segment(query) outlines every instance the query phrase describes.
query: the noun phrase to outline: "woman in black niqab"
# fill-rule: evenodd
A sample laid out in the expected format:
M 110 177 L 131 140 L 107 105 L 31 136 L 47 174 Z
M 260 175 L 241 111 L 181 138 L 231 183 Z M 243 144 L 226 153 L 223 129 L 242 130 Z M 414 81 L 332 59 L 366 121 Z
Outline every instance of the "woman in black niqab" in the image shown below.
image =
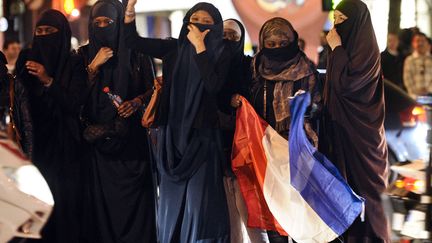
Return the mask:
M 217 96 L 225 80 L 229 65 L 230 55 L 224 47 L 222 37 L 222 19 L 218 10 L 212 5 L 208 3 L 198 3 L 188 11 L 183 21 L 183 25 L 178 39 L 165 40 L 144 38 L 137 36 L 134 23 L 126 25 L 127 41 L 128 45 L 163 60 L 163 73 L 164 83 L 162 89 L 161 100 L 156 121 L 159 126 L 157 157 L 160 176 L 160 195 L 158 211 L 159 241 L 164 242 L 229 242 L 229 225 L 226 201 L 222 178 L 224 165 L 217 119 Z
M 380 55 L 367 5 L 358 0 L 344 0 L 336 7 L 335 16 L 335 28 L 329 32 L 327 39 L 332 50 L 329 55 L 327 70 L 327 76 L 324 91 L 324 106 L 323 127 L 320 142 L 320 148 L 339 169 L 355 192 L 366 199 L 366 210 L 365 223 L 357 219 L 346 233 L 345 242 L 389 242 L 387 223 L 381 201 L 381 194 L 386 189 L 388 164 L 387 159 L 387 149 L 383 125 L 384 121 L 384 107 L 383 84 L 380 67 Z
M 141 117 L 137 111 L 142 102 L 141 95 L 147 91 L 144 83 L 149 80 L 135 78 L 136 70 L 132 68 L 137 64 L 131 56 L 131 51 L 125 46 L 123 31 L 124 8 L 118 0 L 100 0 L 95 3 L 91 9 L 89 23 L 89 45 L 80 48 L 79 52 L 88 65 L 89 77 L 89 91 L 84 110 L 84 115 L 89 123 L 84 133 L 96 127 L 108 127 L 109 131 L 101 134 L 92 139 L 86 139 L 90 144 L 90 160 L 87 165 L 85 202 L 86 208 L 83 223 L 85 231 L 83 235 L 85 242 L 100 243 L 115 243 L 156 242 L 155 201 L 148 146 L 145 129 L 140 126 Z M 124 101 L 120 107 L 116 108 L 103 90 L 107 86 L 112 94 L 120 96 Z M 152 74 L 152 68 L 139 66 Z M 121 127 L 121 133 L 117 129 L 119 123 Z
M 81 195 L 80 191 L 81 179 L 82 144 L 80 138 L 78 115 L 82 99 L 81 94 L 85 87 L 86 72 L 80 58 L 72 53 L 70 49 L 71 32 L 68 22 L 63 14 L 55 10 L 48 10 L 42 14 L 36 25 L 36 29 L 31 50 L 24 50 L 21 56 L 25 62 L 25 67 L 20 70 L 16 80 L 25 87 L 29 102 L 24 104 L 29 111 L 32 121 L 33 141 L 33 151 L 32 155 L 33 161 L 45 178 L 52 192 L 55 203 L 53 212 L 47 224 L 43 229 L 41 242 L 69 242 L 74 243 L 79 241 L 79 224 Z M 25 109 L 17 105 L 16 109 Z

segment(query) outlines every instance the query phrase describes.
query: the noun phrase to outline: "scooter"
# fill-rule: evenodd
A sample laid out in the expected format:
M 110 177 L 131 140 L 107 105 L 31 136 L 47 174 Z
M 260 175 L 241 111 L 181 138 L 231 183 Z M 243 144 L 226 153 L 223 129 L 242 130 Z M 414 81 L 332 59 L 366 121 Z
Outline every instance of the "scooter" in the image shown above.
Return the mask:
M 430 151 L 429 161 L 425 161 L 419 160 L 402 162 L 391 166 L 391 169 L 398 174 L 398 179 L 393 182 L 389 187 L 387 191 L 393 208 L 392 223 L 392 230 L 396 232 L 401 236 L 407 237 L 413 240 L 431 240 L 432 236 L 432 187 L 431 183 L 432 167 L 432 96 L 419 97 L 417 101 L 425 107 L 427 115 L 427 120 L 429 128 L 427 135 L 427 141 Z
M 54 203 L 51 192 L 46 182 L 39 171 L 21 152 L 17 145 L 11 140 L 7 138 L 6 134 L 0 132 L 0 243 L 4 243 L 16 237 L 37 239 L 41 238 L 40 232 L 50 216 Z

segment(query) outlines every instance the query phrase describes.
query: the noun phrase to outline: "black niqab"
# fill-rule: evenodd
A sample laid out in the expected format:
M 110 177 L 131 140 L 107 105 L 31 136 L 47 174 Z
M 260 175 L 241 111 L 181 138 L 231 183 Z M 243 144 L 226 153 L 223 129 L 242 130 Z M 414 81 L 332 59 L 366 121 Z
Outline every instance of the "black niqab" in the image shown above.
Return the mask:
M 352 2 L 348 1 L 343 1 L 335 8 L 349 18 L 345 20 L 345 21 L 339 24 L 335 24 L 336 31 L 337 31 L 341 38 L 343 47 L 347 49 L 348 42 L 350 38 L 351 33 L 353 33 L 353 29 L 356 22 L 359 17 L 359 13 L 356 9 L 356 5 Z
M 194 24 L 202 31 L 205 29 L 211 29 L 205 38 L 206 52 L 210 59 L 216 62 L 223 50 L 223 25 L 222 18 L 218 10 L 212 4 L 206 3 L 198 3 L 188 11 L 184 18 L 182 27 L 179 38 L 178 54 L 173 71 L 173 75 L 174 79 L 170 91 L 169 115 L 167 125 L 161 139 L 162 148 L 160 157 L 163 164 L 160 170 L 170 178 L 174 180 L 180 180 L 187 179 L 198 169 L 200 164 L 204 162 L 207 147 L 206 143 L 198 138 L 194 137 L 193 123 L 199 108 L 204 90 L 204 84 L 195 60 L 196 51 L 194 47 L 187 38 L 189 21 L 192 14 L 200 10 L 206 11 L 214 19 L 214 25 L 210 25 Z
M 103 47 L 108 47 L 112 49 L 114 54 L 109 60 L 100 67 L 99 71 L 100 73 L 92 91 L 91 99 L 92 104 L 89 107 L 90 111 L 89 113 L 90 119 L 94 122 L 102 123 L 110 121 L 117 115 L 117 110 L 112 104 L 108 97 L 103 91 L 103 87 L 109 87 L 112 93 L 118 95 L 124 100 L 128 99 L 129 78 L 131 78 L 130 57 L 130 51 L 125 47 L 122 28 L 123 28 L 122 22 L 124 17 L 124 10 L 123 6 L 119 1 L 113 0 L 100 0 L 95 3 L 91 10 L 89 21 L 89 63 L 93 60 L 98 52 Z M 99 27 L 94 24 L 94 19 L 101 16 L 108 17 L 114 21 L 106 27 Z
M 237 64 L 235 63 L 240 63 L 241 59 L 243 59 L 244 55 L 244 51 L 245 33 L 245 29 L 241 22 L 235 19 L 228 19 L 223 22 L 228 21 L 232 21 L 236 23 L 240 29 L 241 33 L 240 34 L 240 39 L 239 41 L 225 40 L 224 39 L 225 45 L 229 46 L 229 48 L 233 56 L 232 59 L 232 63 Z
M 42 26 L 52 26 L 59 30 L 54 33 L 46 35 L 39 35 L 41 36 L 34 35 L 32 47 L 29 59 L 33 60 L 43 65 L 47 71 L 48 75 L 58 80 L 62 74 L 61 72 L 69 56 L 71 48 L 71 30 L 68 21 L 62 13 L 56 10 L 51 9 L 44 12 L 35 27 Z

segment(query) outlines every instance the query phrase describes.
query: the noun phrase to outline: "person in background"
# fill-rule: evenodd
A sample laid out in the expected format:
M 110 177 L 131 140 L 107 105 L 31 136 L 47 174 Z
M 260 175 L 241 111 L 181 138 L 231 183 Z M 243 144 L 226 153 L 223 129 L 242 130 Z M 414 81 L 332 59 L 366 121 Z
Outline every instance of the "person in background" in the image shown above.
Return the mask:
M 154 77 L 153 66 L 148 56 L 141 57 L 138 53 L 130 51 L 125 45 L 123 32 L 124 8 L 120 1 L 112 0 L 99 0 L 91 7 L 88 26 L 89 38 L 89 44 L 80 48 L 79 52 L 87 68 L 89 80 L 89 89 L 83 110 L 83 119 L 86 123 L 83 135 L 88 144 L 90 158 L 85 167 L 86 171 L 85 178 L 86 186 L 84 202 L 85 206 L 85 215 L 83 219 L 83 241 L 90 243 L 132 243 L 143 242 L 150 243 L 157 242 L 156 237 L 155 194 L 151 172 L 150 153 L 146 130 L 140 125 L 142 115 L 140 108 L 150 96 Z M 114 95 L 118 95 L 123 101 L 117 108 L 106 92 L 107 88 Z
M 304 39 L 300 38 L 298 40 L 298 45 L 300 50 L 304 52 L 305 51 L 306 43 Z
M 15 65 L 18 58 L 19 54 L 21 50 L 21 44 L 16 40 L 6 40 L 3 45 L 3 50 L 4 54 L 6 57 L 7 63 L 6 65 L 9 73 L 15 75 Z
M 17 79 L 15 87 L 15 99 L 22 99 L 26 96 L 27 102 L 18 102 L 15 106 L 16 115 L 28 114 L 31 119 L 31 127 L 24 125 L 24 129 L 32 131 L 32 136 L 25 136 L 23 143 L 32 145 L 30 157 L 35 166 L 39 169 L 50 187 L 55 203 L 54 208 L 49 220 L 42 231 L 42 240 L 28 240 L 28 242 L 73 243 L 79 243 L 80 227 L 79 222 L 82 210 L 80 203 L 82 198 L 81 189 L 81 164 L 83 160 L 82 152 L 84 148 L 81 138 L 78 116 L 82 100 L 82 92 L 86 86 L 86 72 L 80 58 L 70 50 L 71 29 L 65 16 L 57 10 L 47 10 L 40 17 L 36 25 L 31 49 L 22 51 L 19 58 L 21 63 L 17 63 Z M 19 124 L 22 117 L 14 117 L 14 120 Z M 17 85 L 22 85 L 25 92 L 20 92 Z
M 7 62 L 5 55 L 1 51 L 0 54 L 0 130 L 2 131 L 6 131 L 7 134 L 7 121 L 10 114 L 9 115 L 10 101 L 10 78 L 12 78 L 8 75 Z
M 328 33 L 328 31 L 322 31 L 320 37 L 320 46 L 318 50 L 319 56 L 317 68 L 320 69 L 326 69 L 327 63 L 327 58 L 329 50 L 329 47 L 327 41 L 326 36 Z
M 328 43 L 331 49 L 329 56 L 326 81 L 324 89 L 324 102 L 320 141 L 319 149 L 332 161 L 346 179 L 349 185 L 357 194 L 365 199 L 365 215 L 364 222 L 359 216 L 343 235 L 343 241 L 347 243 L 374 242 L 390 242 L 387 222 L 381 199 L 381 195 L 386 188 L 389 168 L 387 158 L 388 154 L 384 128 L 384 88 L 380 63 L 380 54 L 371 20 L 370 14 L 366 4 L 359 0 L 345 0 L 337 5 L 334 14 L 334 27 L 327 36 Z
M 263 25 L 259 33 L 259 40 L 258 53 L 253 57 L 252 64 L 252 74 L 251 93 L 249 100 L 258 114 L 284 138 L 288 138 L 291 117 L 290 112 L 290 97 L 294 96 L 298 90 L 310 91 L 313 103 L 318 103 L 320 100 L 320 96 L 317 90 L 316 84 L 318 80 L 318 74 L 313 64 L 300 49 L 298 45 L 298 34 L 288 20 L 277 17 L 266 21 Z M 279 235 L 276 231 L 267 231 L 268 237 L 270 243 L 284 243 L 289 241 L 288 237 Z M 306 119 L 305 126 L 306 132 L 313 144 L 317 145 L 318 141 L 317 135 L 313 130 L 310 122 Z M 237 106 L 241 104 L 233 97 L 232 103 Z
M 419 96 L 432 94 L 432 56 L 430 52 L 430 45 L 427 36 L 423 33 L 418 33 L 413 36 L 412 42 L 412 47 L 414 52 L 405 59 L 404 67 L 403 72 L 403 80 L 408 93 L 411 97 L 416 98 Z
M 228 19 L 224 21 L 224 38 L 225 46 L 229 47 L 233 57 L 232 59 L 227 81 L 221 91 L 219 97 L 219 121 L 221 125 L 223 147 L 228 164 L 226 170 L 224 178 L 224 184 L 227 197 L 228 207 L 230 219 L 231 243 L 239 243 L 248 242 L 255 243 L 268 242 L 268 238 L 265 230 L 247 227 L 247 209 L 236 178 L 231 168 L 231 150 L 234 136 L 236 111 L 231 105 L 231 98 L 240 94 L 245 97 L 249 97 L 249 90 L 251 75 L 250 67 L 252 58 L 244 55 L 245 28 L 237 19 Z M 234 101 L 238 100 L 234 97 Z
M 403 68 L 404 58 L 399 51 L 399 39 L 397 34 L 393 33 L 388 33 L 387 42 L 387 47 L 381 54 L 381 65 L 383 73 L 384 78 L 390 81 L 405 91 L 403 80 Z
M 129 0 L 125 15 L 125 29 L 127 45 L 149 55 L 163 60 L 163 86 L 155 122 L 159 129 L 157 149 L 158 170 L 160 174 L 158 220 L 159 242 L 170 243 L 207 242 L 218 243 L 228 243 L 230 234 L 228 208 L 223 183 L 223 175 L 226 164 L 222 148 L 218 118 L 218 95 L 226 80 L 230 65 L 231 54 L 228 48 L 224 48 L 223 37 L 223 22 L 219 10 L 209 3 L 197 3 L 186 13 L 178 39 L 155 39 L 139 37 L 136 31 L 134 6 L 137 0 Z
M 33 136 L 31 116 L 29 111 L 28 96 L 24 87 L 21 82 L 17 82 L 14 76 L 8 72 L 6 65 L 6 58 L 2 52 L 0 52 L 0 130 L 5 131 L 9 138 L 17 144 L 31 162 L 32 156 Z

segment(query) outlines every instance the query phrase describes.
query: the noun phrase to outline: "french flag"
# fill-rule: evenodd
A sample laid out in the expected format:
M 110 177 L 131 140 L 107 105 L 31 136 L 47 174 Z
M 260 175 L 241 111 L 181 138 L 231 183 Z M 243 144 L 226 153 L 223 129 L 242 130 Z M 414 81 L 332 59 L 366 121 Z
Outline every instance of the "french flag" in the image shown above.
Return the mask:
M 364 199 L 355 194 L 333 164 L 315 149 L 308 140 L 303 128 L 304 114 L 310 102 L 310 93 L 304 93 L 296 96 L 291 102 L 291 122 L 289 138 L 289 142 L 280 135 L 262 119 L 258 116 L 251 105 L 243 97 L 241 107 L 237 109 L 236 128 L 232 156 L 232 166 L 237 178 L 248 209 L 248 227 L 254 227 L 269 230 L 274 230 L 283 235 L 288 235 L 298 242 L 330 242 L 345 232 L 357 217 L 364 212 Z

